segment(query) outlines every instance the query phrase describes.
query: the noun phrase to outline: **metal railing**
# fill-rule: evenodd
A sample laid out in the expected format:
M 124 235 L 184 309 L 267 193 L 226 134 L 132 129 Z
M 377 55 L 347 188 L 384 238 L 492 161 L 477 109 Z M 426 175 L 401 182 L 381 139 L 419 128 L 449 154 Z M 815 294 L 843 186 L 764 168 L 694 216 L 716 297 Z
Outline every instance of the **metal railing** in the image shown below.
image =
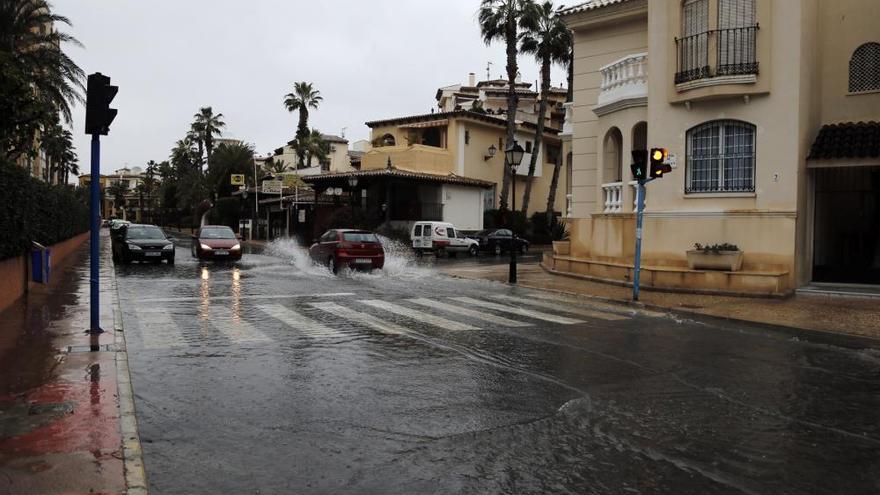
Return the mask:
M 756 53 L 758 25 L 745 27 L 717 29 L 703 33 L 675 39 L 677 56 L 677 70 L 675 77 L 675 84 L 716 76 L 758 74 L 759 66 Z M 715 59 L 711 61 L 709 56 L 712 42 L 715 46 Z

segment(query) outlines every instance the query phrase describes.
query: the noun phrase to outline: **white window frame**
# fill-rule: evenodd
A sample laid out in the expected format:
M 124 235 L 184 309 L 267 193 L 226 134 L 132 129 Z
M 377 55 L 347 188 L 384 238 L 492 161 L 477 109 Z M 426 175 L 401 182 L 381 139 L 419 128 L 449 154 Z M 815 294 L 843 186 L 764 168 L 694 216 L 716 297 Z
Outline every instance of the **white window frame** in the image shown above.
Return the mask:
M 703 123 L 688 130 L 686 134 L 686 159 L 685 194 L 728 193 L 753 193 L 755 189 L 757 145 L 757 129 L 755 125 L 744 121 L 734 120 L 716 120 Z M 700 159 L 710 161 L 714 160 L 717 167 L 717 183 L 714 189 L 705 187 L 701 183 L 695 186 L 694 175 L 694 138 L 699 132 L 713 128 L 717 128 L 717 146 L 712 147 L 718 150 L 716 155 L 701 155 Z M 735 127 L 751 131 L 751 148 L 750 153 L 742 153 L 726 154 L 727 144 L 725 140 L 728 138 L 726 130 L 731 127 Z M 750 166 L 750 173 L 748 177 L 744 175 L 741 179 L 750 185 L 746 187 L 727 187 L 726 174 L 729 168 L 728 163 L 732 160 L 745 160 L 740 166 L 746 164 Z

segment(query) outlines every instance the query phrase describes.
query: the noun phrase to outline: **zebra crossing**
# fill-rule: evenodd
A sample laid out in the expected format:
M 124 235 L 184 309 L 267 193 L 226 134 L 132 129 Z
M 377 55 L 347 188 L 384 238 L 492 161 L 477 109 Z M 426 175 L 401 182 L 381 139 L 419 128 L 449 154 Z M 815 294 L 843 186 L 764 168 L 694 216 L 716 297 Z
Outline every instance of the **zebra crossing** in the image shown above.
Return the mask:
M 437 329 L 450 332 L 464 332 L 502 328 L 513 328 L 538 331 L 545 330 L 548 323 L 566 326 L 587 323 L 603 325 L 631 318 L 616 312 L 587 307 L 582 302 L 554 300 L 499 294 L 486 295 L 479 298 L 466 296 L 401 298 L 393 301 L 371 298 L 357 299 L 347 298 L 328 301 L 326 295 L 316 294 L 313 299 L 299 297 L 284 304 L 280 298 L 257 299 L 234 306 L 220 304 L 207 307 L 191 306 L 190 313 L 178 307 L 172 312 L 154 307 L 135 308 L 133 325 L 138 342 L 144 349 L 169 349 L 219 344 L 254 345 L 269 344 L 290 335 L 312 340 L 347 339 L 366 329 L 387 335 L 397 336 Z

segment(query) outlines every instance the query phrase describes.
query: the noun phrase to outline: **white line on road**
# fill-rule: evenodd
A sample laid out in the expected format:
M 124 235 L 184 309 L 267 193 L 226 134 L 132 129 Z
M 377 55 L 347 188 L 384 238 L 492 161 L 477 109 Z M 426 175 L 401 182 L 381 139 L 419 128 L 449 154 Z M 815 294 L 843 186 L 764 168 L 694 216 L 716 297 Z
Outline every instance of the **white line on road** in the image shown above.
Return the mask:
M 262 295 L 240 296 L 210 296 L 209 300 L 214 301 L 231 300 L 270 299 L 289 299 L 315 297 L 335 297 L 354 296 L 354 293 L 343 293 L 300 294 L 294 295 Z M 175 298 L 166 298 L 138 299 L 139 302 L 166 302 L 189 301 L 203 301 L 205 297 L 179 297 Z
M 479 328 L 440 317 L 429 314 L 422 311 L 401 306 L 386 301 L 378 300 L 361 300 L 360 302 L 369 306 L 407 317 L 411 318 L 420 322 L 432 325 L 448 330 L 478 330 Z
M 140 327 L 142 340 L 146 349 L 159 349 L 178 346 L 187 346 L 179 327 L 173 320 L 167 311 L 153 310 L 135 309 L 136 316 Z
M 419 305 L 453 313 L 509 327 L 525 327 L 532 326 L 532 324 L 513 320 L 489 313 L 476 311 L 459 306 L 453 305 L 438 301 L 425 298 L 416 298 L 414 299 L 407 299 L 408 302 L 414 303 Z
M 218 310 L 212 308 L 209 313 L 209 322 L 215 329 L 231 341 L 235 343 L 266 342 L 271 340 L 262 332 L 246 321 L 241 317 L 235 317 L 232 315 L 223 315 L 219 314 Z
M 612 321 L 624 320 L 629 318 L 616 314 L 603 312 L 556 304 L 542 300 L 537 300 L 519 297 L 504 295 L 492 295 L 491 298 L 539 307 L 552 310 L 584 316 Z
M 474 306 L 528 317 L 538 319 L 564 324 L 572 324 L 583 323 L 583 321 L 579 320 L 550 314 L 533 310 L 503 305 L 481 300 L 474 299 L 469 297 L 453 297 L 452 299 L 456 301 L 466 303 Z
M 309 303 L 310 306 L 324 311 L 344 319 L 365 325 L 386 334 L 399 335 L 407 333 L 406 329 L 394 323 L 384 321 L 366 313 L 362 313 L 352 309 L 344 307 L 332 302 L 320 302 L 318 303 Z
M 274 304 L 272 305 L 258 305 L 257 308 L 274 318 L 305 334 L 315 337 L 321 337 L 325 336 L 332 337 L 337 337 L 342 335 L 342 333 L 324 325 L 319 322 L 281 305 Z
M 558 301 L 564 298 L 564 302 L 587 305 L 598 310 L 619 313 L 625 313 L 631 315 L 640 314 L 646 316 L 661 318 L 666 318 L 667 314 L 660 312 L 648 310 L 642 308 L 636 309 L 619 305 L 599 302 L 588 298 L 579 298 L 575 299 L 571 298 L 576 296 L 570 296 L 566 297 L 553 293 L 544 293 L 536 292 L 529 295 L 533 297 L 540 299 Z

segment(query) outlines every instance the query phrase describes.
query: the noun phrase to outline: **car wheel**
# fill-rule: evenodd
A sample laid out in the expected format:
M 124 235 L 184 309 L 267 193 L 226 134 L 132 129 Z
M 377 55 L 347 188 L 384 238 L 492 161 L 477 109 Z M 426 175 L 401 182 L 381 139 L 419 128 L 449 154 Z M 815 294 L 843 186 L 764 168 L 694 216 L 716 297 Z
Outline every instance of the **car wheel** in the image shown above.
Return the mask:
M 493 253 L 497 256 L 501 254 L 502 253 L 502 249 L 500 244 L 495 244 L 493 248 Z
M 126 255 L 122 254 L 124 255 L 121 255 L 121 260 L 124 265 L 128 265 L 132 263 L 132 261 L 130 257 Z
M 478 253 L 478 249 L 477 246 L 473 246 L 472 244 L 469 249 L 469 255 L 472 257 L 476 257 Z
M 167 264 L 170 265 L 174 265 L 175 261 L 174 257 L 173 256 L 167 259 Z
M 198 257 L 197 256 L 196 248 L 197 247 L 193 246 L 191 248 L 191 256 L 194 258 Z
M 423 257 L 423 251 L 420 249 L 415 249 L 415 255 L 420 258 Z

